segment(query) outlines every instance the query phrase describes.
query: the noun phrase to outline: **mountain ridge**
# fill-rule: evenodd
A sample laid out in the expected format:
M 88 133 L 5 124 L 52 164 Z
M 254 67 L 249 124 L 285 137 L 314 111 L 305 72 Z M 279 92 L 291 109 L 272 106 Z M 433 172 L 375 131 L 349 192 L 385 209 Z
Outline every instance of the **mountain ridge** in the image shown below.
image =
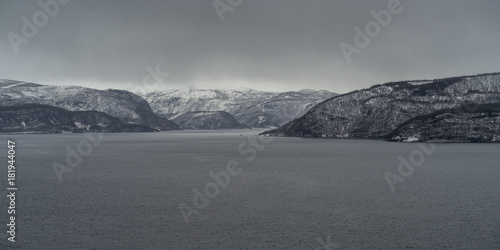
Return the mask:
M 305 115 L 288 123 L 277 129 L 264 132 L 263 134 L 281 136 L 316 137 L 347 138 L 373 138 L 380 139 L 392 131 L 400 124 L 416 116 L 428 114 L 441 109 L 454 108 L 470 103 L 492 103 L 500 101 L 500 73 L 490 73 L 471 76 L 462 76 L 430 80 L 419 80 L 392 82 L 374 85 L 369 88 L 354 91 L 327 99 L 309 110 Z
M 304 114 L 310 108 L 321 101 L 337 94 L 325 90 L 313 91 L 304 91 L 270 92 L 255 90 L 246 88 L 230 89 L 223 90 L 219 89 L 200 89 L 191 88 L 187 89 L 175 89 L 155 91 L 139 94 L 150 103 L 151 107 L 158 116 L 167 118 L 174 114 L 187 112 L 204 111 L 224 111 L 229 113 L 235 117 L 239 122 L 249 127 L 276 127 Z
M 144 125 L 158 129 L 165 130 L 174 130 L 179 128 L 176 125 L 167 119 L 158 117 L 152 110 L 148 102 L 141 97 L 133 93 L 123 90 L 112 89 L 100 90 L 73 85 L 67 86 L 44 85 L 20 81 L 10 80 L 0 80 L 0 105 L 4 106 L 8 106 L 31 103 L 35 103 L 59 107 L 71 111 L 96 111 L 103 112 L 119 119 L 125 123 Z
M 0 106 L 0 133 L 43 133 L 82 132 L 154 132 L 155 130 L 147 126 L 134 124 L 125 124 L 118 119 L 102 112 L 96 111 L 69 111 L 62 108 L 48 105 L 38 104 L 20 104 L 22 105 L 4 106 Z

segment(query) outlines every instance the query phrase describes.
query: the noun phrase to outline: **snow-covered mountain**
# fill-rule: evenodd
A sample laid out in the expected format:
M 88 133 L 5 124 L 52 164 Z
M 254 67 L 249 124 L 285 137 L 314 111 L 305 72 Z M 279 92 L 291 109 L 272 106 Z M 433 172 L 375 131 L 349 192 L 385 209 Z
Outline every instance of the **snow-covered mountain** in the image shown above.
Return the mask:
M 226 112 L 222 111 L 197 111 L 193 112 L 189 112 L 176 114 L 176 115 L 169 118 L 172 121 L 178 125 L 182 129 L 204 130 L 221 129 L 245 129 L 250 128 L 240 123 L 230 114 Z
M 165 118 L 161 118 L 154 114 L 146 100 L 137 95 L 127 91 L 111 89 L 105 90 L 100 90 L 76 86 L 53 86 L 9 80 L 0 80 L 0 106 L 7 106 L 32 103 L 48 105 L 62 108 L 71 111 L 99 111 L 120 119 L 122 122 L 146 125 L 153 128 L 158 128 L 162 130 L 170 130 L 179 128 L 175 124 Z
M 500 102 L 500 73 L 493 73 L 473 76 L 466 76 L 424 81 L 404 81 L 372 86 L 371 88 L 359 90 L 331 98 L 317 105 L 300 118 L 286 124 L 278 129 L 263 133 L 265 134 L 284 136 L 323 137 L 368 138 L 382 138 L 403 123 L 414 117 L 428 114 L 443 109 L 452 109 L 467 104 L 483 104 Z
M 239 89 L 224 90 L 212 89 L 198 89 L 191 88 L 187 89 L 178 89 L 155 91 L 147 93 L 137 93 L 149 102 L 153 110 L 158 116 L 168 118 L 176 114 L 181 113 L 197 111 L 224 111 L 229 113 L 235 117 L 240 123 L 250 127 L 269 127 L 278 126 L 299 117 L 304 114 L 315 105 L 326 99 L 336 95 L 337 94 L 324 90 L 316 91 L 307 89 L 299 91 L 281 92 L 283 93 L 259 91 L 245 88 Z

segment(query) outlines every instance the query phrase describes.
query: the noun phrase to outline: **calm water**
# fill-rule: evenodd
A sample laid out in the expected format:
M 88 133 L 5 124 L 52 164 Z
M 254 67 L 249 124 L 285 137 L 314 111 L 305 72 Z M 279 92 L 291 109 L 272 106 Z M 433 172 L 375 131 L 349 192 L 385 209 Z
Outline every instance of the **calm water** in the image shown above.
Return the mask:
M 6 140 L 11 137 L 17 144 L 17 242 L 11 245 L 5 232 L 0 243 L 2 249 L 14 246 L 26 249 L 263 249 L 320 249 L 330 236 L 330 246 L 345 249 L 399 249 L 403 248 L 500 249 L 500 144 L 437 144 L 435 152 L 425 157 L 403 183 L 397 183 L 393 193 L 383 175 L 388 171 L 398 174 L 399 155 L 406 159 L 419 150 L 417 144 L 403 144 L 363 140 L 317 140 L 294 138 L 276 138 L 267 145 L 253 137 L 260 131 L 185 132 L 133 134 L 104 134 L 102 143 L 91 150 L 71 172 L 63 174 L 63 181 L 59 182 L 52 167 L 53 161 L 66 164 L 67 146 L 76 150 L 79 142 L 83 153 L 88 149 L 81 146 L 88 140 L 83 134 L 42 135 L 0 135 L 6 162 Z M 210 172 L 219 173 L 225 170 L 228 162 L 238 163 L 241 173 L 222 180 L 222 187 L 216 192 Z M 207 183 L 212 197 L 197 201 L 200 209 L 193 205 L 194 187 L 202 193 Z M 198 211 L 189 217 L 190 223 L 186 223 L 179 208 L 181 203 Z M 8 224 L 7 199 L 4 195 L 0 212 L 0 224 Z M 3 167 L 2 181 L 6 187 L 7 170 Z

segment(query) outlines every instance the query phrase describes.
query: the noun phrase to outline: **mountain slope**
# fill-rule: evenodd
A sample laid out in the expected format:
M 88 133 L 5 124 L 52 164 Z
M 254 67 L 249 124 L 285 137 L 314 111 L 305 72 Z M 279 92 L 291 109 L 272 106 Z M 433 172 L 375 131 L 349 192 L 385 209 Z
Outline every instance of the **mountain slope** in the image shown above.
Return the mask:
M 122 122 L 146 125 L 152 127 L 167 130 L 178 129 L 175 124 L 154 114 L 146 100 L 128 91 L 110 89 L 106 90 L 100 90 L 76 86 L 56 86 L 42 85 L 18 81 L 6 80 L 0 80 L 0 105 L 4 106 L 8 106 L 20 104 L 35 103 L 49 105 L 63 108 L 70 111 L 99 111 L 120 119 Z
M 191 112 L 181 113 L 169 118 L 170 120 L 177 124 L 181 129 L 198 129 L 202 130 L 215 129 L 244 129 L 248 128 L 248 127 L 240 123 L 230 114 L 226 112 L 220 111 L 211 112 L 205 111 L 199 111 L 195 112 Z
M 64 109 L 47 105 L 35 104 L 23 104 L 25 105 L 4 106 L 0 106 L 0 133 L 24 132 L 33 133 L 59 133 L 64 131 L 79 132 L 153 132 L 154 130 L 146 126 L 131 124 L 124 124 L 118 119 L 104 113 L 95 111 L 68 111 Z
M 428 142 L 500 142 L 500 102 L 493 104 L 486 104 L 475 107 L 471 110 L 465 108 L 457 109 L 441 110 L 428 115 L 415 117 L 404 123 L 395 130 L 386 136 L 385 140 L 392 141 L 405 141 Z
M 250 89 L 241 89 L 225 90 L 207 89 L 179 89 L 149 92 L 151 93 L 140 94 L 143 98 L 147 100 L 156 114 L 161 117 L 168 117 L 173 114 L 197 111 L 224 111 L 229 113 L 235 117 L 240 123 L 250 127 L 269 127 L 278 126 L 302 115 L 319 102 L 336 95 L 335 93 L 324 91 L 305 90 L 294 92 L 287 92 L 281 93 L 258 91 Z
M 417 116 L 429 114 L 438 110 L 455 108 L 465 104 L 472 103 L 482 104 L 500 102 L 500 73 L 467 76 L 425 81 L 407 81 L 388 83 L 381 85 L 375 85 L 368 89 L 359 90 L 331 98 L 317 105 L 302 117 L 286 124 L 280 128 L 263 133 L 265 134 L 284 136 L 323 137 L 368 138 L 382 138 L 401 124 L 410 119 Z

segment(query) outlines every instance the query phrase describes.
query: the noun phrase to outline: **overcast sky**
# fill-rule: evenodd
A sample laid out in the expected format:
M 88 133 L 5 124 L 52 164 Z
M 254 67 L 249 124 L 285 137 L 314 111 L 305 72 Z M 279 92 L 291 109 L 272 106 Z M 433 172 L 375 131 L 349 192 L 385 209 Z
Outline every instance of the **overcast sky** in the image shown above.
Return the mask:
M 0 0 L 0 79 L 12 79 L 47 84 L 79 85 L 100 88 L 128 88 L 142 85 L 149 67 L 154 71 L 157 64 L 162 73 L 162 86 L 169 88 L 192 86 L 199 88 L 229 88 L 242 87 L 278 91 L 308 88 L 328 90 L 341 93 L 389 81 L 438 78 L 500 71 L 500 0 L 437 0 L 419 1 L 401 0 L 398 14 L 391 14 L 391 21 L 377 33 L 377 27 L 371 26 L 372 38 L 347 60 L 341 48 L 341 42 L 355 47 L 355 27 L 365 30 L 366 24 L 376 20 L 369 11 L 387 13 L 389 0 L 366 1 L 300 0 L 239 0 L 219 0 L 219 14 L 211 0 L 179 0 L 127 1 L 75 0 L 59 5 L 58 13 L 52 5 L 49 9 L 55 13 L 46 14 L 37 1 L 23 0 Z M 23 33 L 24 18 L 39 25 L 35 34 L 27 27 Z M 156 81 L 154 77 L 146 77 L 148 85 Z

